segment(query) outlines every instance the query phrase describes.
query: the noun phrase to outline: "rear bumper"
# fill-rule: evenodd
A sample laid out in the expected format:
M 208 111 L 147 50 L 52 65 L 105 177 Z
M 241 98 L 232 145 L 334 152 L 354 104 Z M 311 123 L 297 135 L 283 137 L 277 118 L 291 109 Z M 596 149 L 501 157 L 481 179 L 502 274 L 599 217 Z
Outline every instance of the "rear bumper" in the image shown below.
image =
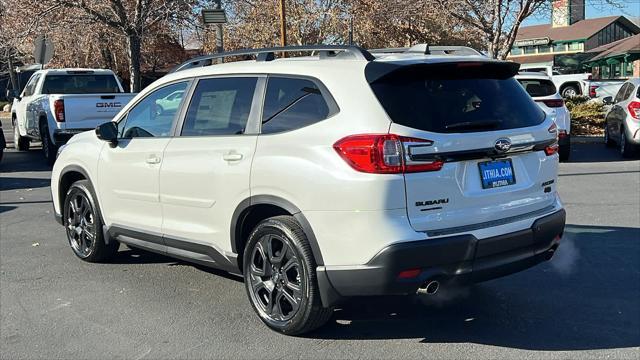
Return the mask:
M 86 131 L 90 131 L 94 129 L 55 129 L 53 135 L 53 139 L 55 144 L 57 145 L 61 145 L 67 143 L 69 139 L 75 135 Z
M 479 240 L 472 235 L 463 235 L 393 244 L 383 249 L 366 265 L 354 267 L 318 267 L 318 280 L 323 302 L 327 306 L 337 303 L 342 297 L 361 296 L 414 294 L 420 286 L 431 280 L 464 284 L 474 283 L 496 278 L 527 269 L 549 258 L 557 246 L 564 229 L 566 212 L 562 209 L 554 213 L 536 220 L 530 228 L 516 232 Z M 420 269 L 419 275 L 411 279 L 398 279 L 398 273 L 410 269 Z

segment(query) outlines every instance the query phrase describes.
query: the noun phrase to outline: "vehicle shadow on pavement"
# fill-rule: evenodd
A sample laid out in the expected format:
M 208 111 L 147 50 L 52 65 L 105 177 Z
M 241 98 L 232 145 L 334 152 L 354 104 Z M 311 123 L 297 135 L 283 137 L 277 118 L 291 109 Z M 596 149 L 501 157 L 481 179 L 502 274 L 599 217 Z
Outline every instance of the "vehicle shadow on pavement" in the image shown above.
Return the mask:
M 559 250 L 553 260 L 518 274 L 462 289 L 442 289 L 432 298 L 405 297 L 365 299 L 354 299 L 336 312 L 331 323 L 308 337 L 339 340 L 350 339 L 418 339 L 423 343 L 473 343 L 531 350 L 578 350 L 623 348 L 640 346 L 640 243 L 640 228 L 611 227 L 568 225 Z
M 193 267 L 201 271 L 209 273 L 213 275 L 222 277 L 239 282 L 243 282 L 243 278 L 237 275 L 231 274 L 225 271 L 179 260 L 166 256 L 148 251 L 140 249 L 131 248 L 127 246 L 121 245 L 119 250 L 115 257 L 108 262 L 112 264 L 142 264 L 165 263 L 169 266 L 186 266 Z
M 35 178 L 13 177 L 1 177 L 0 186 L 0 191 L 12 190 L 23 189 L 30 189 L 35 188 L 48 187 L 50 184 L 50 179 L 46 178 Z
M 52 167 L 47 164 L 41 150 L 32 148 L 30 151 L 16 151 L 12 149 L 5 149 L 4 156 L 0 165 L 0 172 L 4 173 L 21 172 L 30 172 L 50 171 Z
M 640 155 L 637 155 L 633 158 L 624 158 L 620 153 L 619 149 L 615 147 L 609 148 L 605 147 L 604 143 L 571 143 L 571 153 L 568 163 L 579 163 L 602 162 L 614 162 L 631 161 L 640 159 Z

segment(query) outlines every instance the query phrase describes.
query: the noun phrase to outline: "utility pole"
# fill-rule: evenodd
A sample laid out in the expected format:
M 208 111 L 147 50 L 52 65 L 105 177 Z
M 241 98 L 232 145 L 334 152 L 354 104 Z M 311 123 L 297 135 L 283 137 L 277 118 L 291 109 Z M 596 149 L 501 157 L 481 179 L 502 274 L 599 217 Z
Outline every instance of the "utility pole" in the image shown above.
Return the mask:
M 353 25 L 353 16 L 350 17 L 349 34 L 349 45 L 353 45 L 354 43 L 353 35 L 354 36 L 353 30 L 354 32 Z
M 221 23 L 217 23 L 216 26 L 216 52 L 221 54 L 224 50 L 223 37 L 223 24 Z M 221 0 L 215 0 L 216 8 L 216 9 L 220 9 L 222 8 L 221 4 Z
M 280 8 L 280 34 L 281 36 L 280 41 L 280 45 L 283 47 L 287 46 L 286 31 L 286 9 L 285 0 L 279 0 Z

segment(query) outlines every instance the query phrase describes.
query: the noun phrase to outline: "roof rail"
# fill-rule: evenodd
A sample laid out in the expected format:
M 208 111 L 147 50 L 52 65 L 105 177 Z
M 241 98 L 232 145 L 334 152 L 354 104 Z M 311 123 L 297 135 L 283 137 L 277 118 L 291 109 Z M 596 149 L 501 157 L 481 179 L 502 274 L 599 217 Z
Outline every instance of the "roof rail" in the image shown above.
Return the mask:
M 408 48 L 396 48 L 378 49 L 368 50 L 373 54 L 413 54 L 436 55 L 452 55 L 463 56 L 476 55 L 484 56 L 482 53 L 470 47 L 462 46 L 431 46 L 427 44 L 418 44 Z
M 371 61 L 375 59 L 373 55 L 366 50 L 356 46 L 348 45 L 311 45 L 309 46 L 298 46 L 276 47 L 257 49 L 246 49 L 207 55 L 194 58 L 179 65 L 169 72 L 172 73 L 188 69 L 212 65 L 214 60 L 237 56 L 256 56 L 256 61 L 260 62 L 267 61 L 271 61 L 275 59 L 275 53 L 280 52 L 317 52 L 320 59 L 340 57 Z

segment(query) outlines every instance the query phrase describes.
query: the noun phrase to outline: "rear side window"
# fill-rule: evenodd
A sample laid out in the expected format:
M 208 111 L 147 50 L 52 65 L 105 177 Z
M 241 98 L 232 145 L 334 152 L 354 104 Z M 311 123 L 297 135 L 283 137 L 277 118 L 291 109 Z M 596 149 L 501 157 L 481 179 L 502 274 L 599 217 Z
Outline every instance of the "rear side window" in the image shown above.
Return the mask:
M 262 123 L 262 133 L 267 134 L 293 130 L 312 124 L 325 119 L 330 115 L 331 110 L 320 89 L 317 84 L 310 80 L 306 79 L 279 77 L 270 77 L 268 81 L 264 104 Z
M 70 75 L 46 75 L 42 90 L 42 94 L 79 94 L 112 93 L 119 93 L 120 89 L 114 75 L 76 74 Z
M 415 70 L 408 68 L 391 73 L 372 83 L 371 87 L 393 122 L 416 129 L 433 132 L 449 133 L 503 130 L 538 125 L 544 121 L 545 115 L 510 73 L 499 65 L 488 65 L 487 69 L 483 66 L 459 66 L 453 65 L 424 66 Z M 491 72 L 495 71 L 495 79 Z
M 245 130 L 251 110 L 252 101 L 258 78 L 252 77 L 233 77 L 231 78 L 216 78 L 200 80 L 191 99 L 183 127 L 181 135 L 186 136 L 231 135 L 243 134 Z
M 541 79 L 518 79 L 518 81 L 524 88 L 528 94 L 532 97 L 541 97 L 553 95 L 557 92 L 555 86 L 552 81 Z
M 625 83 L 619 90 L 616 95 L 614 101 L 616 103 L 624 100 L 629 86 L 631 84 Z

